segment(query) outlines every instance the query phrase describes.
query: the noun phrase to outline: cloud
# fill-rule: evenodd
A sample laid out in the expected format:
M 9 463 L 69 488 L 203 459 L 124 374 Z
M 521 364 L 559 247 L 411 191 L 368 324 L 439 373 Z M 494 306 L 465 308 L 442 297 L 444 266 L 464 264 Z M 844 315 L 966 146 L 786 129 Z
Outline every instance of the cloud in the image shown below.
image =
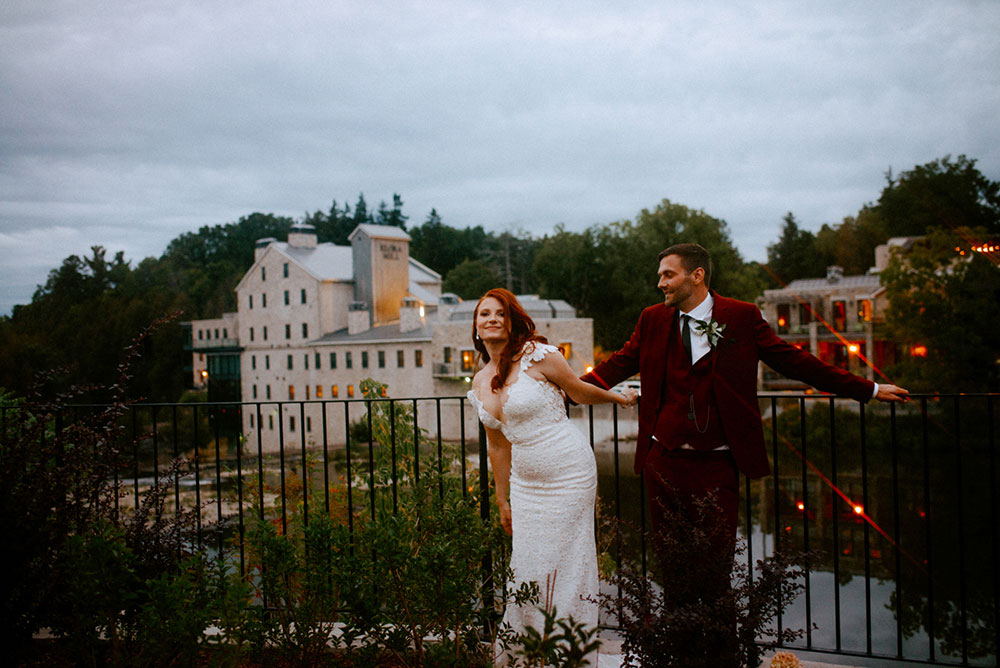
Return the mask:
M 0 83 L 6 98 L 0 117 L 0 265 L 5 277 L 0 312 L 30 299 L 31 289 L 70 253 L 83 254 L 102 239 L 134 261 L 161 253 L 172 238 L 203 225 L 230 222 L 255 210 L 293 216 L 365 195 L 372 207 L 399 192 L 412 223 L 422 222 L 433 206 L 451 226 L 521 227 L 542 235 L 561 221 L 572 229 L 624 219 L 667 198 L 725 219 L 744 257 L 761 260 L 789 210 L 808 228 L 839 221 L 879 195 L 886 169 L 900 171 L 952 153 L 978 158 L 981 171 L 1000 179 L 1000 131 L 993 120 L 999 106 L 1000 4 L 984 2 L 918 3 L 673 2 L 569 3 L 395 2 L 391 3 L 145 2 L 46 3 L 5 3 L 0 9 Z

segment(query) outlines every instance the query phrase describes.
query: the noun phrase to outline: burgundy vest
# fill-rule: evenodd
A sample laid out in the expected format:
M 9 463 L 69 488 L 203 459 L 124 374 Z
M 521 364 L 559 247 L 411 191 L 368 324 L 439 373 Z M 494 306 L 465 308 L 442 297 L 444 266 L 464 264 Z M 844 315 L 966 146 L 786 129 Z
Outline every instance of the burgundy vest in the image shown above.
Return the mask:
M 727 443 L 712 385 L 712 352 L 706 353 L 693 367 L 682 345 L 677 316 L 673 322 L 674 334 L 668 347 L 661 402 L 655 423 L 654 434 L 656 440 L 671 450 L 686 444 L 698 450 L 712 450 Z

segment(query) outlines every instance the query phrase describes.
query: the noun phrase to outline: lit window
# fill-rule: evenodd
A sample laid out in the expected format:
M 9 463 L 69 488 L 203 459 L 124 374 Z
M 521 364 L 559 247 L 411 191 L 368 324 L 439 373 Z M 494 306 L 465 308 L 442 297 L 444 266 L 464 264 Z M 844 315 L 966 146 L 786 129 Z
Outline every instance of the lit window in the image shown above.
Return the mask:
M 422 350 L 418 349 L 414 351 L 414 361 L 416 367 L 422 367 L 423 358 L 422 354 Z
M 348 385 L 347 390 L 348 397 L 354 398 L 354 386 L 352 385 Z
M 777 322 L 779 334 L 784 334 L 788 332 L 790 316 L 790 308 L 789 304 L 778 304 L 778 318 Z
M 872 318 L 872 305 L 870 300 L 865 299 L 863 300 L 859 300 L 858 305 L 858 320 L 861 322 L 870 322 Z
M 311 386 L 307 385 L 306 386 L 306 400 L 310 400 L 311 398 Z
M 446 364 L 450 364 L 452 360 L 452 349 L 450 346 L 446 346 L 443 351 L 444 363 Z
M 288 388 L 288 399 L 290 400 L 294 400 L 295 398 L 295 386 L 293 385 L 289 385 Z
M 463 350 L 461 354 L 461 370 L 464 372 L 471 372 L 474 368 L 475 350 Z
M 323 398 L 323 386 L 321 385 L 317 385 L 316 388 L 316 395 L 317 399 L 319 399 Z
M 331 386 L 331 397 L 336 399 L 339 395 L 339 386 L 335 384 Z

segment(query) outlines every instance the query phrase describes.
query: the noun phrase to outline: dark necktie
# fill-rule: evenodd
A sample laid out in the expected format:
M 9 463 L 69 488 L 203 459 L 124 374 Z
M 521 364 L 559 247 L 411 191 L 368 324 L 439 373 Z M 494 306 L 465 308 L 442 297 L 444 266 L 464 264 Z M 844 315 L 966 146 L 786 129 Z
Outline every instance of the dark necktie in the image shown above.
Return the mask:
M 682 343 L 689 362 L 691 361 L 692 356 L 692 352 L 690 324 L 691 316 L 687 315 L 681 315 L 682 323 Z

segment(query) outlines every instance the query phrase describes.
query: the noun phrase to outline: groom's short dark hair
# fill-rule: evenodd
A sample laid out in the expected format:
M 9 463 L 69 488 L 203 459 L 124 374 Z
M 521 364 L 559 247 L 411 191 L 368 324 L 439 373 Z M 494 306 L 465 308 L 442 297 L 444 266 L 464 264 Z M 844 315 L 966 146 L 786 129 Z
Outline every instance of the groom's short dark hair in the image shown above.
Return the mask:
M 712 271 L 712 264 L 710 256 L 707 250 L 698 244 L 694 243 L 679 243 L 671 246 L 660 252 L 657 258 L 658 262 L 669 255 L 677 255 L 680 259 L 682 265 L 689 274 L 699 267 L 705 270 L 704 284 L 709 287 Z

